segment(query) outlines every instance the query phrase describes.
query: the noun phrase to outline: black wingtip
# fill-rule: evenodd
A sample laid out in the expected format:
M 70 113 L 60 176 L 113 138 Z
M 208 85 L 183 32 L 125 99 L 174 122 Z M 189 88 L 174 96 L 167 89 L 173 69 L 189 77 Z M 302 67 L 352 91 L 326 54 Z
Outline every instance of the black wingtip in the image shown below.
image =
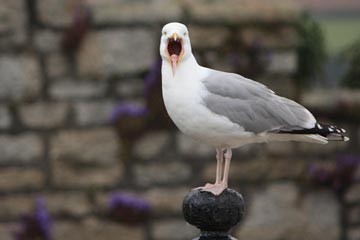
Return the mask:
M 337 127 L 333 125 L 318 123 L 316 123 L 314 127 L 315 128 L 305 129 L 288 130 L 282 131 L 281 130 L 277 133 L 297 134 L 315 134 L 320 135 L 326 138 L 330 141 L 350 141 L 348 140 L 350 139 L 343 134 L 347 131 L 345 129 Z

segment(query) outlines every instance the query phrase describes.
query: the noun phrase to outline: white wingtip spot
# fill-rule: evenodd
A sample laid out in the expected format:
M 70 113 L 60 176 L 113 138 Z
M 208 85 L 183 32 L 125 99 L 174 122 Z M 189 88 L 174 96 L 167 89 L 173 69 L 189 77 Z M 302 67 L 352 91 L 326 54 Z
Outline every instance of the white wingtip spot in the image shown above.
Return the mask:
M 344 137 L 344 141 L 349 141 L 350 140 L 349 137 Z
M 323 127 L 319 124 L 317 124 L 317 126 L 319 129 L 323 129 Z
M 342 133 L 345 133 L 347 131 L 345 129 L 341 128 Z
M 342 132 L 338 129 L 335 130 L 339 133 L 340 133 Z

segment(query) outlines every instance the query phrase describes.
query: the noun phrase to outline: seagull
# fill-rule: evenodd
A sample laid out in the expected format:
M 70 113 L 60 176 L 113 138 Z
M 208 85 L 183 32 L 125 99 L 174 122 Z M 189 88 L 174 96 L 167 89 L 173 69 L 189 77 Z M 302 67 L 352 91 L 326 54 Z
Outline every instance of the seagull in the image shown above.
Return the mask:
M 217 166 L 215 183 L 199 187 L 200 190 L 210 192 L 215 195 L 220 195 L 228 186 L 228 177 L 233 148 L 237 148 L 247 144 L 277 141 L 297 141 L 324 144 L 330 141 L 346 141 L 350 139 L 344 136 L 345 130 L 331 125 L 318 123 L 312 114 L 303 106 L 289 99 L 277 95 L 264 85 L 237 74 L 224 72 L 200 66 L 193 55 L 188 30 L 184 24 L 174 22 L 166 24 L 163 28 L 160 43 L 160 53 L 162 60 L 162 90 L 164 103 L 169 116 L 178 128 L 186 135 L 212 146 L 216 149 Z

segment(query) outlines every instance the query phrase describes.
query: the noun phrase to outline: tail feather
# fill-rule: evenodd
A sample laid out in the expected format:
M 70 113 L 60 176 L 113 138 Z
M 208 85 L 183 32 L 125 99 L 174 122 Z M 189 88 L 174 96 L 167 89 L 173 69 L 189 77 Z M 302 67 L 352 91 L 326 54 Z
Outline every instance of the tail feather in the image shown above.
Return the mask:
M 350 139 L 344 135 L 346 131 L 344 130 L 346 129 L 341 128 L 331 125 L 319 123 L 316 123 L 314 128 L 306 129 L 286 130 L 280 130 L 275 133 L 282 134 L 287 134 L 304 135 L 310 137 L 310 138 L 314 138 L 314 136 L 318 136 L 327 141 L 347 141 Z

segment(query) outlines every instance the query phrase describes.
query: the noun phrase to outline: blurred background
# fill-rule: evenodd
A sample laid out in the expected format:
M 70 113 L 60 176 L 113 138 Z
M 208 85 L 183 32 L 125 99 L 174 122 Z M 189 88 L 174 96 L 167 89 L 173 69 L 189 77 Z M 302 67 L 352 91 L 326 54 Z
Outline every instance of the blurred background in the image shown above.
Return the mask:
M 161 63 L 158 52 L 160 31 L 164 23 L 180 20 L 188 25 L 194 53 L 200 64 L 225 71 L 236 72 L 265 84 L 279 94 L 297 100 L 310 109 L 321 122 L 332 123 L 346 129 L 351 141 L 318 145 L 298 143 L 278 143 L 251 145 L 235 151 L 231 167 L 230 186 L 243 194 L 247 205 L 246 217 L 243 223 L 232 231 L 234 237 L 247 240 L 295 240 L 299 239 L 360 240 L 360 173 L 359 166 L 360 72 L 360 1 L 356 0 L 225 0 L 221 1 L 207 0 L 2 0 L 0 6 L 0 240 L 21 239 L 81 239 L 190 240 L 199 232 L 183 220 L 181 210 L 182 199 L 193 188 L 215 180 L 215 150 L 183 136 L 169 120 L 163 106 L 161 91 Z

